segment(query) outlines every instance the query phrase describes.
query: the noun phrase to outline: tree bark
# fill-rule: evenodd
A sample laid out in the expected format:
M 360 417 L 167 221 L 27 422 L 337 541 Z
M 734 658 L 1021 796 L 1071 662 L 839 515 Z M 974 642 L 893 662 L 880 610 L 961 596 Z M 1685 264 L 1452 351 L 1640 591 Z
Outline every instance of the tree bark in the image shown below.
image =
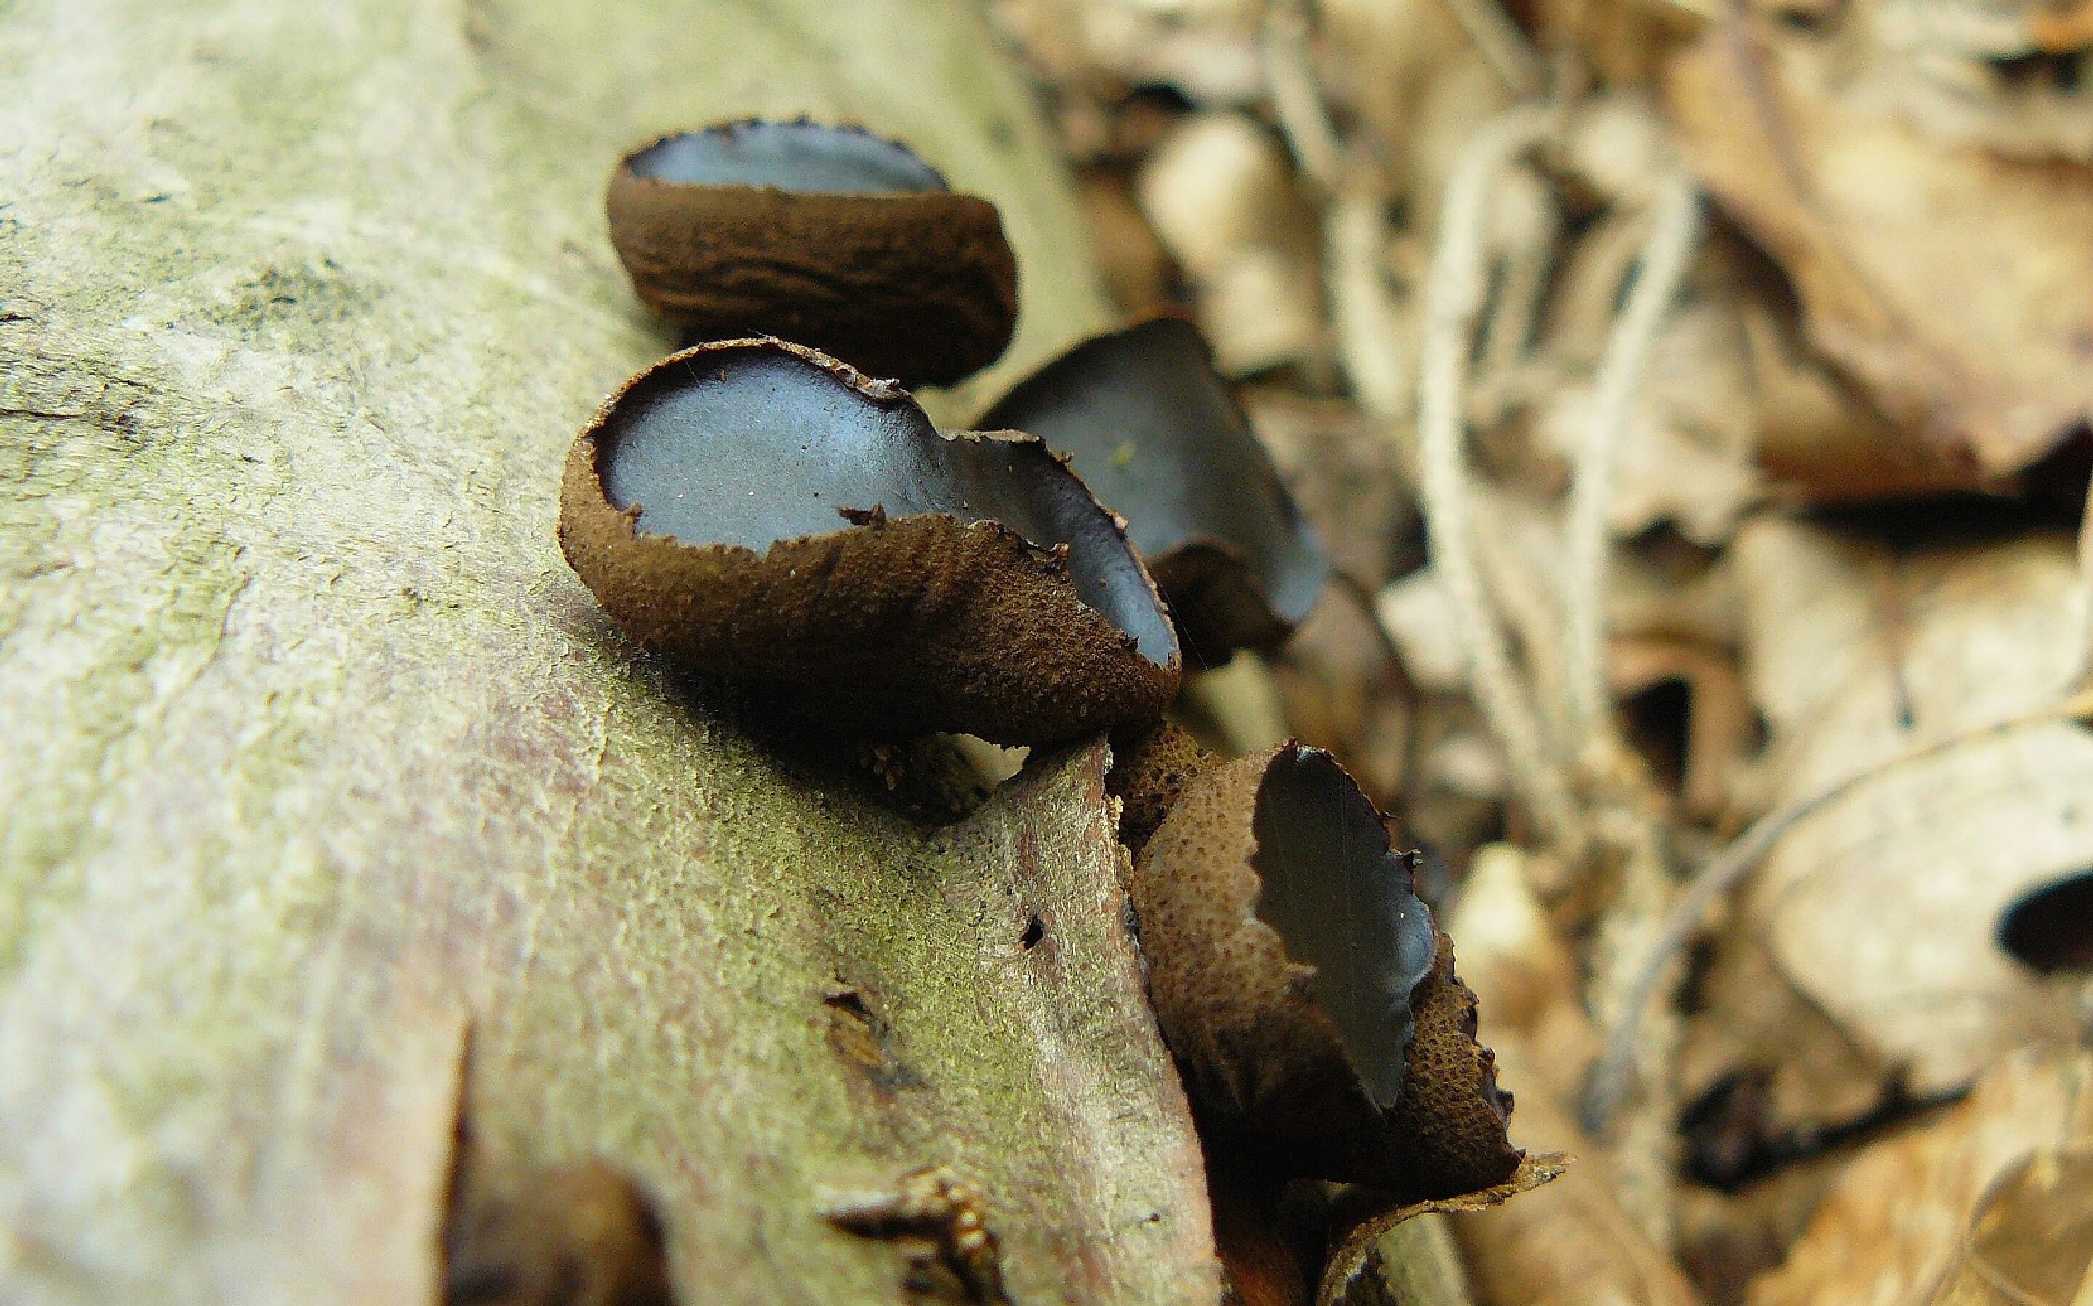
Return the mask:
M 966 822 L 933 830 L 809 777 L 623 643 L 561 561 L 551 537 L 561 456 L 600 396 L 673 343 L 634 301 L 603 233 L 601 188 L 618 153 L 657 131 L 745 113 L 858 118 L 913 142 L 958 185 L 998 200 L 1019 253 L 1026 318 L 991 387 L 1103 320 L 1066 184 L 1040 125 L 973 6 L 934 0 L 789 0 L 661 6 L 646 0 L 374 0 L 336 7 L 261 0 L 14 0 L 0 14 L 0 722 L 0 1299 L 45 1301 L 424 1302 L 436 1295 L 454 1123 L 463 1102 L 476 1149 L 514 1170 L 601 1156 L 651 1195 L 682 1301 L 899 1301 L 905 1254 L 823 1214 L 937 1164 L 978 1187 L 1014 1301 L 1214 1301 L 1216 1288 L 1198 1148 L 1142 992 L 1097 744 L 1042 760 Z

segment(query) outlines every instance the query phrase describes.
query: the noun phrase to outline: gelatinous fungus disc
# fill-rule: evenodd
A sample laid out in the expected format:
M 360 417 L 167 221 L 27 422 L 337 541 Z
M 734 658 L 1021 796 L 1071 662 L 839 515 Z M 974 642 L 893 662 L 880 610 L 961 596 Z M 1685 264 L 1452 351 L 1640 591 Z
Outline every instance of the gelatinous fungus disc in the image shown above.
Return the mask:
M 629 635 L 694 670 L 773 686 L 853 725 L 909 733 L 955 729 L 1005 743 L 1046 743 L 1156 716 L 1175 691 L 1179 652 L 1155 588 L 1114 519 L 1064 464 L 1030 436 L 938 432 L 906 393 L 812 349 L 772 339 L 740 339 L 686 349 L 633 378 L 606 403 L 575 443 L 565 471 L 559 539 L 570 564 Z
M 642 300 L 704 338 L 767 333 L 812 344 L 871 374 L 923 385 L 950 383 L 994 361 L 1012 338 L 1017 310 L 1015 261 L 994 205 L 981 197 L 951 192 L 940 174 L 900 144 L 857 128 L 812 123 L 744 121 L 663 137 L 620 160 L 606 200 L 612 241 Z
M 1475 1042 L 1474 996 L 1453 976 L 1451 947 L 1413 891 L 1408 858 L 1391 850 L 1379 814 L 1328 753 L 1291 744 L 1197 774 L 1137 859 L 1133 891 L 1158 1019 L 1187 1079 L 1202 1127 L 1282 1174 L 1368 1183 L 1409 1198 L 1452 1195 L 1500 1182 L 1522 1155 L 1505 1137 L 1511 1099 L 1496 1089 L 1492 1055 Z
M 1210 350 L 1194 326 L 1177 318 L 1159 318 L 1083 342 L 1013 388 L 979 422 L 986 429 L 1020 429 L 1068 455 L 1102 501 L 1127 518 L 1130 535 L 1157 578 L 1179 624 L 1188 660 L 1218 666 L 1238 648 L 1275 645 L 1306 617 L 1327 577 L 1328 563 L 1314 532 L 1297 509 L 1243 411 L 1212 366 Z

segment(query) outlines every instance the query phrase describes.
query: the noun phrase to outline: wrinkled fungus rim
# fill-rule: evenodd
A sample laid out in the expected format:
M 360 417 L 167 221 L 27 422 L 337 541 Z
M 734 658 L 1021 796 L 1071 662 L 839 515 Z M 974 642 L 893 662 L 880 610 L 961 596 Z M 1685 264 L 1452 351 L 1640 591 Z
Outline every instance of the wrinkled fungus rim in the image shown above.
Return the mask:
M 605 484 L 604 463 L 614 450 L 620 434 L 612 426 L 622 407 L 656 388 L 675 385 L 675 367 L 701 359 L 722 360 L 736 354 L 784 356 L 821 372 L 862 399 L 888 410 L 905 406 L 919 418 L 925 435 L 947 442 L 980 441 L 1036 449 L 1070 480 L 1078 503 L 1086 503 L 1110 531 L 1142 582 L 1140 590 L 1155 618 L 1149 631 L 1134 629 L 1117 614 L 1079 597 L 1082 604 L 1116 629 L 1133 652 L 1151 666 L 1175 677 L 1182 665 L 1181 640 L 1156 580 L 1129 538 L 1124 519 L 1103 504 L 1066 459 L 1035 436 L 1019 431 L 945 431 L 934 427 L 908 390 L 892 380 L 875 377 L 818 349 L 773 336 L 757 335 L 705 342 L 680 350 L 630 377 L 600 405 L 581 433 L 589 447 L 588 469 L 596 493 L 608 508 L 626 518 L 633 537 L 660 540 L 685 549 L 720 552 L 762 560 L 801 541 L 839 535 L 863 528 L 863 521 L 840 518 L 836 530 L 776 537 L 761 550 L 725 541 L 696 541 L 668 532 L 645 530 L 640 524 L 641 504 L 619 504 Z M 877 518 L 896 522 L 938 518 L 963 526 L 978 522 L 1008 533 L 1027 548 L 1068 572 L 1065 545 L 1041 545 L 998 517 L 986 515 L 970 518 L 948 510 Z M 1163 656 L 1151 652 L 1151 635 Z

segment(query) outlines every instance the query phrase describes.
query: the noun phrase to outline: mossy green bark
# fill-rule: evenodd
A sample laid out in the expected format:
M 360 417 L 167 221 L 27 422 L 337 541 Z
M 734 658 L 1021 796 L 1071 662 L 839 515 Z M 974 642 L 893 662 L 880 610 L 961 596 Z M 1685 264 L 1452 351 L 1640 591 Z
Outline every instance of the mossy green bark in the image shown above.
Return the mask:
M 14 0 L 0 14 L 0 810 L 0 1299 L 45 1301 L 428 1301 L 461 1065 L 477 1137 L 515 1165 L 605 1155 L 657 1198 L 684 1301 L 895 1301 L 899 1254 L 830 1227 L 823 1205 L 937 1163 L 982 1187 L 1016 1301 L 1210 1301 L 1216 1295 L 1196 1143 L 1141 994 L 1096 747 L 1050 759 L 966 823 L 934 832 L 795 775 L 624 645 L 559 559 L 552 536 L 560 457 L 598 398 L 670 343 L 632 299 L 602 231 L 601 188 L 617 153 L 656 130 L 743 113 L 855 117 L 913 142 L 960 185 L 998 199 L 1020 257 L 1025 317 L 1000 379 L 1103 323 L 1067 192 L 1038 123 L 972 6 L 924 0 L 646 2 Z

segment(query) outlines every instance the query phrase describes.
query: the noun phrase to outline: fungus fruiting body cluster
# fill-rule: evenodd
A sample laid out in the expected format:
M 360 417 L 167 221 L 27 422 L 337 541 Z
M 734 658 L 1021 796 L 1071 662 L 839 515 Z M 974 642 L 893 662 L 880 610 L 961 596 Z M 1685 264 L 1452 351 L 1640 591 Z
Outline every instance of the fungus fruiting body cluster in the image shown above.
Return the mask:
M 1007 744 L 1044 745 L 1110 731 L 1121 760 L 1113 772 L 1154 1005 L 1209 1141 L 1277 1176 L 1359 1182 L 1414 1200 L 1497 1185 L 1518 1165 L 1488 1052 L 1475 1042 L 1474 999 L 1452 974 L 1452 955 L 1370 801 L 1326 752 L 1295 745 L 1224 763 L 1163 719 L 1186 663 L 1217 666 L 1239 648 L 1273 646 L 1307 615 L 1329 570 L 1321 549 L 1189 323 L 1156 319 L 1079 344 L 991 405 L 976 431 L 939 431 L 901 385 L 955 381 L 1000 355 L 1016 321 L 1016 267 L 993 203 L 958 193 L 903 145 L 861 130 L 803 122 L 735 122 L 659 139 L 621 160 L 607 198 L 613 242 L 642 298 L 700 340 L 629 379 L 582 430 L 566 463 L 558 538 L 570 564 L 632 639 L 686 669 L 761 685 L 844 727 L 894 736 L 957 730 Z

